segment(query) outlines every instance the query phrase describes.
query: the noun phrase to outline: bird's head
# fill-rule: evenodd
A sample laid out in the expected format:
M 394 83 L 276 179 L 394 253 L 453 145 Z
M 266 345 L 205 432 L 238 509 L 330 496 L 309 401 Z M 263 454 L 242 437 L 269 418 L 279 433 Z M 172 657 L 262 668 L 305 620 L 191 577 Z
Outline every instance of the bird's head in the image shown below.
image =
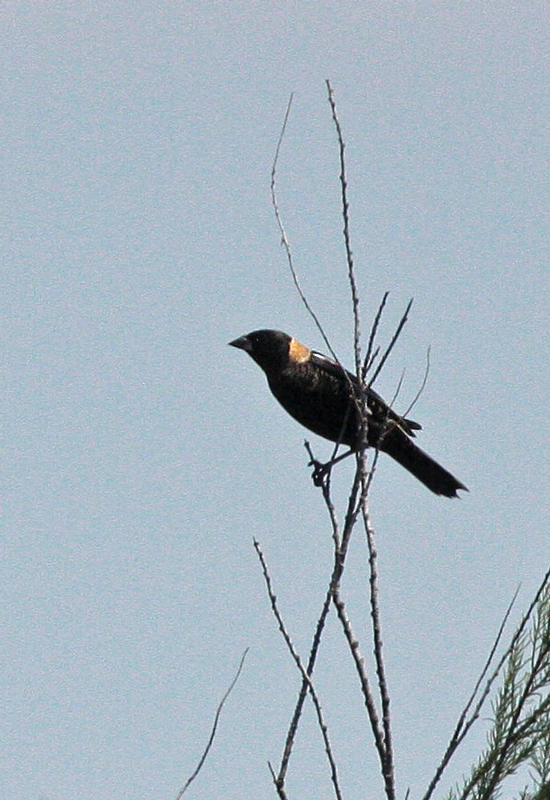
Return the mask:
M 230 342 L 229 344 L 247 352 L 265 372 L 270 372 L 283 369 L 292 362 L 302 363 L 310 359 L 311 353 L 309 349 L 285 333 L 277 330 L 261 329 L 252 332 Z

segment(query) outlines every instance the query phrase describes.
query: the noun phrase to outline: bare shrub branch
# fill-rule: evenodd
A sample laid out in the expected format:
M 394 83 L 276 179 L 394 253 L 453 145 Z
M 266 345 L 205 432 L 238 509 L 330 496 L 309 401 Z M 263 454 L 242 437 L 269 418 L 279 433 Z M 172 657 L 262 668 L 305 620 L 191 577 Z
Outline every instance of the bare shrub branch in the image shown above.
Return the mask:
M 408 319 L 413 301 L 409 301 L 387 346 L 382 349 L 377 341 L 381 322 L 388 300 L 387 291 L 379 304 L 369 334 L 365 357 L 361 360 L 360 299 L 350 235 L 350 212 L 345 156 L 346 149 L 331 82 L 326 80 L 328 100 L 336 133 L 339 156 L 340 198 L 347 273 L 353 317 L 353 345 L 357 386 L 353 376 L 345 371 L 359 414 L 362 432 L 362 444 L 355 453 L 355 472 L 341 523 L 332 497 L 331 466 L 349 454 L 336 455 L 340 442 L 336 442 L 333 457 L 327 465 L 318 465 L 309 443 L 305 443 L 312 465 L 325 467 L 317 484 L 329 516 L 334 549 L 331 575 L 315 628 L 306 667 L 296 652 L 279 611 L 263 555 L 256 543 L 273 611 L 288 648 L 301 674 L 302 681 L 287 733 L 279 771 L 269 766 L 279 797 L 286 800 L 285 781 L 306 697 L 311 696 L 325 744 L 336 798 L 340 798 L 336 766 L 321 707 L 312 682 L 312 677 L 329 611 L 333 606 L 354 666 L 379 762 L 387 800 L 395 800 L 395 774 L 390 699 L 384 656 L 376 542 L 368 505 L 368 496 L 379 454 L 379 446 L 372 446 L 369 471 L 366 456 L 369 415 L 373 412 L 367 406 L 368 394 L 389 359 Z M 495 800 L 504 779 L 520 765 L 530 764 L 534 774 L 539 776 L 536 792 L 521 792 L 521 800 L 541 800 L 550 796 L 547 790 L 550 783 L 550 569 L 505 652 L 497 660 L 497 653 L 516 597 L 509 606 L 476 684 L 460 715 L 447 747 L 422 800 L 430 800 L 453 756 L 480 716 L 499 675 L 503 674 L 503 684 L 493 703 L 494 723 L 487 748 L 460 789 L 450 791 L 449 800 Z M 375 681 L 371 677 L 347 611 L 342 589 L 342 581 L 352 534 L 359 519 L 363 524 L 367 553 L 368 593 Z M 280 213 L 276 189 L 277 167 L 292 100 L 291 96 L 277 145 L 271 175 L 272 202 L 295 288 L 335 361 L 340 364 L 320 321 L 301 287 Z M 404 416 L 413 408 L 425 388 L 430 368 L 430 352 L 428 348 L 424 375 L 420 388 Z M 401 378 L 392 402 L 397 398 L 402 384 Z M 529 635 L 527 629 L 530 621 L 533 627 Z
M 341 205 L 343 224 L 343 234 L 346 253 L 346 260 L 348 271 L 348 282 L 350 287 L 354 325 L 354 349 L 356 373 L 359 377 L 361 360 L 360 349 L 360 320 L 359 297 L 355 273 L 353 254 L 351 246 L 349 215 L 349 203 L 347 193 L 347 186 L 345 152 L 345 144 L 335 102 L 334 93 L 330 81 L 326 80 L 329 104 L 331 109 L 332 117 L 336 130 L 339 149 L 341 196 Z
M 287 261 L 294 285 L 301 300 L 307 311 L 313 320 L 333 358 L 339 363 L 339 361 L 331 345 L 323 327 L 317 315 L 310 304 L 301 286 L 294 264 L 291 248 L 282 219 L 277 196 L 276 185 L 277 167 L 282 145 L 289 119 L 293 98 L 293 94 L 291 94 L 289 100 L 280 134 L 277 142 L 276 149 L 271 172 L 271 184 L 270 184 L 272 204 L 281 237 L 281 241 L 286 253 Z
M 366 471 L 366 429 L 368 424 L 367 393 L 364 381 L 367 369 L 372 362 L 372 355 L 376 350 L 376 338 L 380 321 L 386 304 L 388 293 L 383 296 L 369 334 L 366 357 L 362 365 L 360 339 L 361 334 L 359 298 L 350 238 L 349 208 L 345 162 L 345 145 L 331 85 L 327 80 L 329 102 L 338 140 L 340 160 L 341 208 L 344 225 L 343 229 L 354 324 L 354 349 L 356 374 L 360 388 L 360 395 L 356 400 L 361 415 L 363 447 L 357 453 L 357 475 L 361 486 L 358 504 L 349 521 L 351 530 L 360 511 L 365 529 L 369 559 L 369 599 L 371 611 L 373 646 L 377 677 L 378 693 L 382 714 L 381 724 L 375 701 L 366 670 L 364 659 L 360 657 L 358 644 L 345 613 L 345 605 L 341 597 L 339 583 L 334 588 L 333 598 L 356 669 L 362 690 L 379 759 L 388 800 L 395 800 L 395 788 L 389 694 L 384 665 L 378 590 L 377 556 L 373 530 L 369 517 L 367 498 L 379 450 L 375 449 L 371 472 Z M 408 316 L 412 302 L 410 301 L 379 365 L 369 383 L 369 389 L 378 376 L 400 335 Z
M 364 383 L 366 375 L 371 368 L 374 361 L 378 354 L 379 348 L 375 348 L 375 342 L 380 322 L 390 293 L 386 291 L 383 296 L 378 308 L 370 331 L 366 354 L 364 360 L 363 367 L 361 371 L 361 375 L 362 383 Z
M 373 385 L 377 378 L 380 374 L 387 360 L 400 336 L 404 326 L 407 322 L 409 313 L 413 303 L 413 298 L 408 303 L 394 334 L 375 371 L 369 382 L 369 388 Z
M 288 731 L 280 767 L 277 773 L 269 766 L 279 797 L 284 799 L 286 775 L 305 699 L 308 693 L 315 698 L 311 677 L 318 656 L 320 644 L 330 606 L 334 606 L 354 663 L 379 758 L 387 799 L 394 800 L 395 794 L 389 695 L 383 658 L 374 532 L 369 520 L 367 498 L 379 452 L 374 448 L 371 471 L 366 468 L 365 445 L 356 454 L 356 470 L 349 495 L 341 531 L 331 494 L 330 467 L 318 485 L 330 518 L 334 549 L 334 563 L 324 602 L 317 621 L 306 669 L 295 651 L 277 606 L 266 567 L 258 547 L 257 551 L 261 561 L 273 611 L 290 652 L 302 675 L 302 682 Z M 369 593 L 375 658 L 377 697 L 371 684 L 365 662 L 348 616 L 341 590 L 341 583 L 352 533 L 359 516 L 363 519 L 369 557 Z M 340 164 L 341 207 L 348 279 L 353 311 L 355 371 L 361 389 L 357 391 L 349 378 L 360 414 L 363 431 L 362 441 L 366 443 L 367 411 L 365 377 L 380 349 L 376 344 L 377 333 L 388 295 L 383 296 L 370 332 L 365 362 L 361 363 L 359 299 L 350 235 L 348 190 L 345 159 L 345 145 L 331 85 L 327 80 L 328 99 L 337 136 Z M 294 285 L 304 305 L 318 328 L 331 355 L 339 362 L 318 318 L 301 287 L 280 212 L 276 189 L 277 165 L 290 111 L 289 102 L 274 159 L 271 176 L 272 202 Z M 405 324 L 410 307 L 410 302 L 368 387 L 379 374 L 390 354 Z M 310 445 L 305 443 L 312 463 L 316 463 Z M 318 714 L 321 731 L 325 726 Z
M 303 683 L 307 685 L 316 713 L 318 726 L 322 735 L 331 773 L 331 779 L 337 800 L 342 800 L 338 779 L 337 769 L 328 733 L 328 729 L 324 719 L 320 702 L 310 674 L 306 670 L 303 665 L 301 659 L 294 646 L 278 607 L 276 596 L 273 591 L 271 579 L 264 556 L 258 541 L 254 539 L 254 547 L 260 561 L 272 610 L 289 651 L 302 677 Z M 294 739 L 296 728 L 292 732 L 292 739 Z M 276 787 L 279 782 L 276 780 Z
M 177 795 L 176 800 L 180 800 L 190 785 L 198 775 L 202 768 L 214 741 L 219 721 L 223 707 L 239 678 L 243 668 L 245 659 L 250 649 L 246 648 L 242 656 L 236 673 L 226 692 L 223 696 L 217 708 L 210 736 L 207 744 L 196 768 Z

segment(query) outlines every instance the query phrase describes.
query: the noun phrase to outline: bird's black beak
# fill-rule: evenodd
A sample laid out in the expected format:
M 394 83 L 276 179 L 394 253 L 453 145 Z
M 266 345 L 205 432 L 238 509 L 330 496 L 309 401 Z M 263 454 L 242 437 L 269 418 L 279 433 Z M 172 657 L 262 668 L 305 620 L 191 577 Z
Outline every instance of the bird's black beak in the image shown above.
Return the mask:
M 228 343 L 229 345 L 243 350 L 246 352 L 251 352 L 252 348 L 252 344 L 247 336 L 242 336 Z

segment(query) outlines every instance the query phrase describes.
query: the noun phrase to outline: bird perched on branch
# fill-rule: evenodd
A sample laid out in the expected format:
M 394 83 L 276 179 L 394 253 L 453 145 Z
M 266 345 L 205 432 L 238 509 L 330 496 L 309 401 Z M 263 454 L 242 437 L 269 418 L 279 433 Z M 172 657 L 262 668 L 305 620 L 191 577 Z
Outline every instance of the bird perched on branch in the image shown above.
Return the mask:
M 324 438 L 349 446 L 352 453 L 362 447 L 362 431 L 365 431 L 366 445 L 388 454 L 437 495 L 457 497 L 457 490 L 467 490 L 464 485 L 417 446 L 411 439 L 422 425 L 397 415 L 372 388 L 361 389 L 358 379 L 330 358 L 311 350 L 283 332 L 274 330 L 257 330 L 228 343 L 248 353 L 265 373 L 271 392 L 289 414 L 308 429 Z M 361 424 L 361 396 L 364 396 L 365 424 Z

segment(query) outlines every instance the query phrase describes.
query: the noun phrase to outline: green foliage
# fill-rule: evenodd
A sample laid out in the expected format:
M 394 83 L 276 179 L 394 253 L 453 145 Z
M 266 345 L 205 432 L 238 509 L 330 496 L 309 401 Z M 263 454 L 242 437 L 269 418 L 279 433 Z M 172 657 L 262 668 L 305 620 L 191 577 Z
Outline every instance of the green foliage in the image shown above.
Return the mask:
M 448 800 L 496 800 L 501 797 L 504 781 L 521 769 L 529 772 L 530 784 L 517 795 L 517 800 L 550 800 L 550 587 L 546 583 L 535 607 L 530 628 L 523 621 L 510 645 L 505 663 L 502 685 L 492 703 L 492 726 L 487 737 L 487 745 L 474 766 L 470 776 L 448 794 Z

